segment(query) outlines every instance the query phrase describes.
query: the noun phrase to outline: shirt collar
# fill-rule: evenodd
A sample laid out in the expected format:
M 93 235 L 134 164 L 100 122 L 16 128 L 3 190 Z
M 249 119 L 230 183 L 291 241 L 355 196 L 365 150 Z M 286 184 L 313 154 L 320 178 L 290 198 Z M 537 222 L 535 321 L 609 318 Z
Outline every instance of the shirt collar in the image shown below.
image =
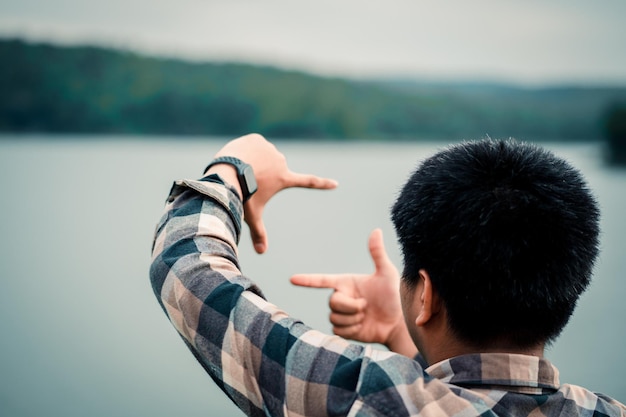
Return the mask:
M 463 355 L 445 360 L 428 367 L 425 371 L 431 376 L 451 384 L 478 388 L 480 387 L 532 394 L 543 394 L 556 391 L 560 385 L 558 369 L 551 364 L 548 360 L 534 356 L 516 354 L 494 353 L 482 353 L 478 354 Z

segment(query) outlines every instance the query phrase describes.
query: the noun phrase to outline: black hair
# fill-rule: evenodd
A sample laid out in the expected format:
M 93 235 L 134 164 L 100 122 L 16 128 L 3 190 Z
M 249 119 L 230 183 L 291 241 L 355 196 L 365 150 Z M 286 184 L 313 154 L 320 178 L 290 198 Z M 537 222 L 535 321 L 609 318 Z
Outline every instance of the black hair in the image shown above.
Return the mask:
M 420 268 L 427 271 L 447 310 L 450 328 L 462 340 L 481 348 L 502 340 L 516 347 L 529 347 L 553 341 L 567 323 L 581 294 L 589 284 L 595 260 L 598 254 L 599 208 L 581 174 L 566 161 L 535 145 L 508 140 L 487 139 L 462 143 L 443 150 L 425 160 L 409 178 L 392 208 L 392 217 L 402 249 L 404 261 L 403 280 L 409 285 L 416 286 Z

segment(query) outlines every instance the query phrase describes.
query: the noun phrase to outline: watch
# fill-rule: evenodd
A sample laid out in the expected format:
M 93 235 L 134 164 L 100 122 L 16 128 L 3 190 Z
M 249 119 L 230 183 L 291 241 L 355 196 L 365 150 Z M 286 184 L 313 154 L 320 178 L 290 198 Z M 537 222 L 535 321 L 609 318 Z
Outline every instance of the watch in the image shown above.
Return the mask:
M 239 183 L 242 193 L 242 199 L 243 203 L 247 202 L 250 197 L 257 191 L 257 184 L 252 167 L 248 164 L 235 157 L 227 156 L 222 156 L 211 161 L 204 171 L 206 173 L 212 165 L 223 164 L 229 164 L 236 168 Z

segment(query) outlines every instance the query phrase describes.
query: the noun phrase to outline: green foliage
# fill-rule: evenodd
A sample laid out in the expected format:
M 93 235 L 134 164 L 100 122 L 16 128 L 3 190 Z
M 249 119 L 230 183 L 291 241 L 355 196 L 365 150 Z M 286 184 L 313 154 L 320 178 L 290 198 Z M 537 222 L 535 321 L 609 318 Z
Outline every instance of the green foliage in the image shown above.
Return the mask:
M 41 44 L 29 44 L 19 40 L 0 40 L 0 131 L 38 132 L 95 132 L 149 134 L 237 135 L 254 131 L 273 137 L 308 138 L 392 139 L 439 138 L 458 140 L 485 136 L 527 139 L 595 139 L 602 134 L 601 115 L 609 100 L 626 97 L 626 89 L 558 88 L 530 90 L 495 85 L 429 84 L 410 82 L 364 82 L 318 77 L 298 72 L 242 64 L 186 62 L 179 60 L 147 57 L 128 52 L 92 47 L 63 47 Z

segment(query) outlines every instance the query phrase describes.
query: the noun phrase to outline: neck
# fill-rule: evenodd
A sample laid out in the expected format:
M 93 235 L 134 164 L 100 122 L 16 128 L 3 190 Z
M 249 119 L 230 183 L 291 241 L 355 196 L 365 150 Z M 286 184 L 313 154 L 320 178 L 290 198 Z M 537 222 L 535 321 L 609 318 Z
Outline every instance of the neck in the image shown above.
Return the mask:
M 445 337 L 443 338 L 434 338 L 422 348 L 421 353 L 425 358 L 429 365 L 457 356 L 470 354 L 489 353 L 500 353 L 519 354 L 539 357 L 540 358 L 544 356 L 545 345 L 541 343 L 535 346 L 524 348 L 515 347 L 507 343 L 498 343 L 485 347 L 476 347 L 458 340 L 456 337 Z

